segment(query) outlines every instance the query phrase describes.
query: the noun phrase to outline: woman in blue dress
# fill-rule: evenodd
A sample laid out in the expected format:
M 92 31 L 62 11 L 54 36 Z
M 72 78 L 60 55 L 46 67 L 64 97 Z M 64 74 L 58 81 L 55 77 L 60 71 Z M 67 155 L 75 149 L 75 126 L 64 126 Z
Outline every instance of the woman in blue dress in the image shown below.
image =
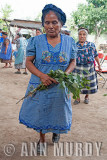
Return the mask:
M 26 40 L 21 33 L 17 33 L 17 34 L 14 40 L 13 39 L 13 43 L 16 43 L 16 52 L 15 50 L 13 54 L 15 58 L 15 64 L 14 62 L 15 68 L 16 69 L 18 70 L 14 73 L 17 74 L 21 74 L 21 69 L 25 69 L 25 72 L 22 73 L 27 75 L 28 73 L 27 74 L 26 63 L 26 51 L 27 41 Z
M 85 96 L 84 103 L 87 104 L 89 103 L 89 94 L 92 94 L 96 93 L 98 88 L 97 83 L 97 78 L 95 70 L 94 62 L 96 62 L 93 60 L 97 60 L 96 61 L 98 65 L 99 70 L 101 70 L 100 64 L 97 51 L 94 43 L 90 42 L 87 41 L 88 31 L 88 30 L 84 28 L 80 28 L 78 31 L 79 42 L 78 40 L 77 45 L 77 50 L 78 48 L 77 52 L 76 67 L 73 72 L 75 74 L 77 74 L 78 73 L 81 77 L 83 72 L 84 76 L 89 80 L 90 80 L 90 84 L 89 85 L 90 89 L 84 88 L 81 93 L 86 95 Z M 80 103 L 80 98 L 78 98 L 78 99 L 74 101 L 74 105 L 78 105 L 76 104 Z M 84 71 L 87 70 L 88 72 L 88 73 Z
M 7 32 L 2 32 L 3 41 L 0 54 L 1 63 L 5 63 L 5 66 L 2 68 L 8 68 L 8 62 L 9 64 L 9 68 L 12 68 L 11 61 L 12 63 L 12 46 L 10 41 L 8 37 L 7 38 L 8 34 Z
M 45 133 L 52 132 L 53 136 L 52 138 L 53 142 L 58 142 L 59 138 L 59 134 L 66 133 L 70 130 L 72 121 L 72 116 L 71 99 L 68 92 L 67 88 L 63 89 L 60 89 L 59 85 L 56 80 L 52 78 L 47 75 L 51 70 L 56 70 L 60 69 L 64 71 L 68 74 L 73 71 L 76 64 L 76 45 L 74 39 L 68 36 L 60 34 L 61 29 L 62 25 L 64 25 L 66 21 L 66 16 L 64 12 L 59 8 L 51 4 L 47 4 L 42 11 L 42 25 L 44 26 L 46 33 L 38 36 L 36 36 L 30 39 L 27 48 L 27 54 L 26 65 L 28 69 L 32 74 L 27 88 L 26 95 L 30 90 L 32 85 L 36 88 L 41 82 L 46 86 L 50 85 L 51 86 L 48 90 L 38 91 L 35 96 L 26 98 L 23 103 L 20 112 L 19 117 L 19 121 L 28 127 L 32 128 L 40 133 L 40 142 L 43 143 L 45 142 Z

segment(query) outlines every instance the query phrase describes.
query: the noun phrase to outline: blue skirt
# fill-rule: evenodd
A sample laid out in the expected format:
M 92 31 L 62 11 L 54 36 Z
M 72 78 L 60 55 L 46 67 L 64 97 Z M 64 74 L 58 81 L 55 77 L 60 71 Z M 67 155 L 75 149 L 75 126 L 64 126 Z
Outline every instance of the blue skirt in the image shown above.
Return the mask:
M 20 123 L 24 124 L 25 125 L 30 128 L 32 128 L 38 132 L 46 133 L 51 132 L 59 134 L 63 133 L 67 133 L 71 129 L 72 117 L 71 98 L 69 95 L 68 90 L 66 89 L 60 89 L 59 83 L 58 85 L 54 85 L 49 88 L 49 89 L 41 91 L 37 91 L 36 95 L 26 98 L 23 103 L 20 111 L 19 118 Z M 26 94 L 30 91 L 32 86 L 35 88 L 39 85 L 38 84 L 29 82 L 28 88 Z

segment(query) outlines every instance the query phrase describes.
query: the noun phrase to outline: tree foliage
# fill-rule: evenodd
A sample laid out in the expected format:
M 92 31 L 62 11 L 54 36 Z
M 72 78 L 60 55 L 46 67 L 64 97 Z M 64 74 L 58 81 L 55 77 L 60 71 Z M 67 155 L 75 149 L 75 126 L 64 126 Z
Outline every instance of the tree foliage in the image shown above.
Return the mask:
M 88 28 L 90 33 L 94 32 L 96 36 L 96 40 L 102 33 L 107 32 L 107 27 L 106 29 L 107 23 L 107 0 L 87 0 L 87 4 L 80 4 L 78 7 L 77 11 L 75 11 L 71 14 L 71 18 L 73 18 L 75 24 L 78 28 L 80 27 L 84 27 Z
M 4 8 L 1 9 L 2 17 L 2 18 L 7 19 L 11 16 L 10 15 L 13 11 L 10 5 L 6 4 L 4 7 Z
M 99 7 L 104 6 L 105 8 L 107 0 L 87 0 L 88 4 L 92 3 L 96 8 Z
M 4 31 L 8 31 L 8 28 L 4 20 L 2 19 L 7 19 L 11 16 L 9 15 L 14 11 L 12 10 L 10 5 L 6 4 L 4 7 L 4 9 L 3 7 L 0 11 L 2 14 L 2 16 L 0 20 L 0 29 L 1 27 Z
M 35 19 L 35 21 L 41 21 L 41 19 L 42 13 L 40 12 Z

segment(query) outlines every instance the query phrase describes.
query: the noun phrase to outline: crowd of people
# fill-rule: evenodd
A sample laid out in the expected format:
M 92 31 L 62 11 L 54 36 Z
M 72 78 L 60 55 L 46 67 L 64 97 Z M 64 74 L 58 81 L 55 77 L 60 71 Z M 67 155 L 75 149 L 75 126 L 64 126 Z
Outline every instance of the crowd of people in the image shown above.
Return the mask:
M 28 42 L 28 40 L 24 37 L 23 36 L 20 32 L 16 33 L 16 35 L 14 39 L 13 38 L 12 43 L 8 37 L 8 33 L 4 31 L 3 32 L 1 28 L 0 30 L 0 57 L 1 63 L 2 63 L 6 64 L 2 67 L 5 68 L 11 68 L 13 67 L 12 64 L 12 57 L 14 57 L 13 60 L 14 58 L 14 68 L 18 70 L 17 71 L 13 73 L 17 74 L 21 74 L 21 69 L 22 69 L 26 70 L 22 73 L 26 75 L 28 74 L 26 67 L 26 49 Z M 35 36 L 37 36 L 41 34 L 42 34 L 42 30 L 40 29 L 36 29 Z M 11 46 L 14 44 L 16 45 L 15 50 L 14 47 Z
M 44 146 L 45 140 L 45 134 L 49 132 L 53 133 L 52 137 L 52 141 L 56 143 L 60 140 L 60 134 L 67 133 L 71 130 L 72 119 L 72 115 L 71 98 L 67 89 L 60 89 L 58 82 L 54 79 L 47 75 L 51 70 L 55 70 L 60 69 L 67 74 L 72 73 L 81 75 L 82 73 L 89 81 L 90 79 L 89 90 L 84 88 L 81 93 L 85 95 L 84 103 L 87 104 L 89 103 L 89 94 L 96 93 L 98 88 L 97 79 L 94 63 L 96 61 L 100 70 L 101 69 L 96 48 L 93 42 L 87 42 L 88 30 L 85 28 L 79 28 L 78 33 L 78 41 L 76 44 L 74 40 L 70 35 L 70 32 L 61 33 L 61 27 L 65 24 L 66 20 L 66 16 L 64 12 L 59 8 L 52 4 L 47 4 L 42 11 L 42 24 L 45 30 L 45 34 L 44 35 L 40 29 L 35 30 L 37 36 L 29 38 L 28 45 L 25 42 L 25 40 L 20 33 L 18 33 L 12 43 L 16 43 L 16 51 L 12 52 L 15 57 L 15 69 L 17 69 L 16 75 L 21 73 L 20 69 L 25 68 L 25 74 L 27 74 L 26 67 L 31 72 L 31 76 L 26 93 L 27 95 L 31 89 L 32 84 L 35 89 L 41 82 L 46 86 L 51 86 L 48 90 L 38 91 L 34 96 L 24 99 L 20 112 L 19 117 L 19 121 L 26 126 L 35 130 L 40 133 L 40 138 L 37 147 L 37 151 L 40 152 L 42 148 L 41 149 L 40 145 Z M 7 33 L 2 32 L 4 41 L 3 40 L 0 54 L 1 62 L 5 63 L 5 67 L 7 67 L 9 62 L 11 68 L 11 64 L 12 50 L 11 43 L 7 37 Z M 74 101 L 74 105 L 80 104 L 80 97 Z M 88 73 L 84 72 L 88 69 Z

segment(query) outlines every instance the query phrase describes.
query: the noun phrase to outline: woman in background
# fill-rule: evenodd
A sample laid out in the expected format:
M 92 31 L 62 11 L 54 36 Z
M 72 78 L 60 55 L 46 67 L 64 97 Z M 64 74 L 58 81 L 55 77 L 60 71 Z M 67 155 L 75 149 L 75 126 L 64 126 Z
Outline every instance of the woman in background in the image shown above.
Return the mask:
M 3 41 L 2 33 L 2 29 L 0 29 L 0 51 L 1 53 L 1 49 Z
M 18 50 L 14 51 L 13 55 L 15 56 L 15 69 L 16 69 L 18 70 L 14 73 L 17 74 L 21 74 L 21 69 L 25 69 L 25 72 L 22 73 L 27 75 L 28 74 L 26 68 L 26 50 L 27 42 L 25 38 L 23 37 L 21 33 L 17 33 L 17 34 L 14 40 L 13 39 L 13 43 L 16 43 L 16 49 Z
M 40 28 L 36 28 L 36 36 L 43 34 L 42 30 Z
M 85 89 L 87 88 L 82 89 L 82 94 L 85 94 L 84 103 L 87 104 L 89 103 L 89 94 L 93 94 L 97 92 L 98 87 L 97 86 L 97 78 L 95 70 L 94 62 L 94 58 L 95 59 L 98 65 L 99 70 L 101 70 L 101 68 L 99 60 L 97 51 L 94 43 L 90 42 L 87 41 L 88 31 L 88 30 L 84 28 L 80 28 L 78 31 L 78 35 L 79 41 L 75 44 L 77 44 L 77 47 L 78 51 L 77 52 L 76 67 L 73 72 L 75 74 L 77 74 L 78 73 L 81 77 L 83 73 L 85 77 L 89 80 L 90 80 L 90 84 L 89 85 L 90 89 Z M 74 105 L 76 105 L 80 103 L 80 96 L 78 99 L 74 101 Z M 88 72 L 87 74 L 85 71 L 86 69 Z
M 11 61 L 12 63 L 12 46 L 10 41 L 8 37 L 7 38 L 8 34 L 7 32 L 2 32 L 3 41 L 1 49 L 0 57 L 1 61 L 1 63 L 5 63 L 5 66 L 2 68 L 12 68 Z M 9 62 L 9 67 L 8 65 Z

